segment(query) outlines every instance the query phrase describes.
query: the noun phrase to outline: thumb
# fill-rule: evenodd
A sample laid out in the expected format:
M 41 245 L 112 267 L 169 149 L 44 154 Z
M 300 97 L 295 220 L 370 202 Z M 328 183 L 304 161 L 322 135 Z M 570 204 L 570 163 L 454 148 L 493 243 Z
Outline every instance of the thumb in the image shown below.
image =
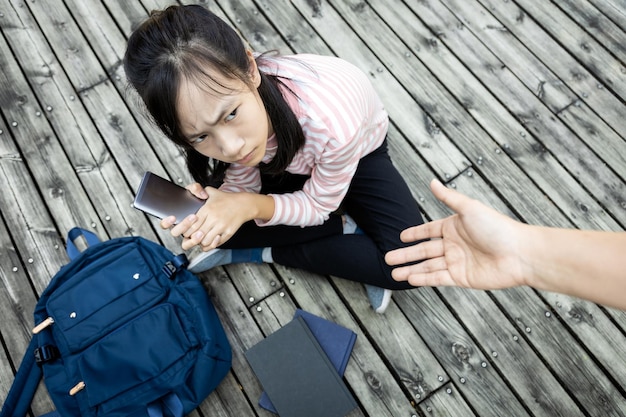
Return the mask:
M 459 212 L 462 208 L 462 207 L 472 200 L 463 194 L 455 190 L 448 188 L 437 179 L 433 179 L 430 185 L 432 192 L 435 196 L 438 199 L 455 212 Z

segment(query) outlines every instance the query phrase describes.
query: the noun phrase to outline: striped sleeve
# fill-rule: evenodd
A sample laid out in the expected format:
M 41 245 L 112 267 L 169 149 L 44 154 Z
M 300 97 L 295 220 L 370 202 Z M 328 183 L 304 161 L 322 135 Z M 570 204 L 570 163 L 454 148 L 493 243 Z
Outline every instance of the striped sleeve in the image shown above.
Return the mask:
M 306 143 L 287 169 L 289 172 L 311 175 L 302 190 L 295 193 L 272 195 L 275 201 L 275 214 L 268 222 L 256 221 L 261 226 L 279 224 L 309 226 L 321 224 L 339 207 L 346 194 L 361 158 L 380 146 L 387 132 L 388 118 L 381 102 L 365 74 L 351 64 L 337 58 L 299 55 L 295 59 L 302 60 L 314 70 L 303 65 L 291 64 L 289 69 L 297 74 L 292 77 L 300 81 L 289 84 L 300 100 L 291 103 L 298 116 L 306 138 Z
M 231 165 L 226 171 L 224 181 L 220 188 L 221 191 L 230 192 L 244 192 L 259 193 L 261 186 L 261 182 L 260 173 L 257 167 L 249 167 L 238 165 Z

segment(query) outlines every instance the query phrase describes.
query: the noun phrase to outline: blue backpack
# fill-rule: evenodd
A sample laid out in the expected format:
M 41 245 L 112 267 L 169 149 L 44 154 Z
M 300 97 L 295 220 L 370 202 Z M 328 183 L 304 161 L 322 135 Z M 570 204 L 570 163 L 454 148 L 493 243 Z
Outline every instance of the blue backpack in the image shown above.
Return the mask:
M 196 408 L 217 386 L 229 371 L 232 359 L 230 345 L 215 310 L 199 280 L 186 269 L 188 262 L 184 254 L 176 256 L 164 247 L 141 237 L 123 237 L 100 242 L 95 234 L 79 228 L 69 231 L 67 251 L 71 261 L 55 275 L 37 303 L 34 314 L 36 325 L 33 336 L 2 410 L 0 417 L 23 417 L 27 412 L 42 374 L 49 394 L 58 410 L 45 416 L 78 417 L 151 417 L 168 416 L 181 417 Z M 73 242 L 82 234 L 89 247 L 81 253 Z

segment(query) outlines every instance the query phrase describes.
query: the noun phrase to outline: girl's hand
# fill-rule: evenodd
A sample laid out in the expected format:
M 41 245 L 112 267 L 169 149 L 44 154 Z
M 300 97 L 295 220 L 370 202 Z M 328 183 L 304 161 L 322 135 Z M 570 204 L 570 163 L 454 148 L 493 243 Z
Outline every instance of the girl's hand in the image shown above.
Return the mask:
M 173 228 L 171 233 L 184 236 L 182 246 L 183 250 L 187 250 L 197 245 L 201 246 L 204 251 L 210 250 L 228 241 L 244 223 L 254 218 L 255 209 L 247 199 L 248 193 L 232 193 L 224 192 L 212 187 L 206 187 L 204 190 L 207 196 L 206 202 L 195 215 L 189 216 Z
M 161 229 L 172 229 L 171 234 L 176 237 L 185 233 L 193 224 L 197 219 L 197 215 L 193 214 L 188 216 L 176 225 L 174 223 L 178 220 L 173 216 L 169 216 L 161 220 L 160 225 Z M 206 200 L 209 196 L 200 183 L 193 183 L 184 187 L 191 192 L 195 196 L 201 199 Z

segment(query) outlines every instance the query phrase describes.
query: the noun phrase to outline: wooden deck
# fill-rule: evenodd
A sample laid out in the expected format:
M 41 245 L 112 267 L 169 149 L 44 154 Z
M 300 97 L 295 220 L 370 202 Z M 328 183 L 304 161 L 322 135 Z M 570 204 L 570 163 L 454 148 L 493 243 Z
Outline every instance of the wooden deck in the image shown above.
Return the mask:
M 593 229 L 624 230 L 626 219 L 626 0 L 617 0 L 235 0 L 201 1 L 236 26 L 254 49 L 335 54 L 356 64 L 370 75 L 391 115 L 390 143 L 393 156 L 429 219 L 444 217 L 448 211 L 430 195 L 427 185 L 433 176 L 527 223 Z M 350 416 L 626 416 L 626 314 L 580 300 L 525 288 L 492 292 L 425 288 L 396 293 L 385 316 L 371 312 L 361 285 L 273 265 L 232 265 L 202 274 L 233 344 L 233 371 L 193 415 L 212 416 L 270 416 L 256 404 L 262 390 L 242 353 L 290 320 L 297 306 L 354 330 L 359 335 L 344 378 L 360 405 Z M 30 337 L 33 305 L 52 275 L 66 262 L 64 236 L 73 225 L 93 229 L 102 239 L 139 234 L 178 251 L 179 244 L 130 204 L 143 172 L 148 169 L 185 184 L 189 179 L 180 156 L 145 120 L 128 97 L 120 61 L 133 23 L 143 19 L 149 10 L 167 5 L 159 0 L 0 0 L 0 291 L 0 400 L 4 399 Z M 42 387 L 32 407 L 35 416 L 54 408 Z

